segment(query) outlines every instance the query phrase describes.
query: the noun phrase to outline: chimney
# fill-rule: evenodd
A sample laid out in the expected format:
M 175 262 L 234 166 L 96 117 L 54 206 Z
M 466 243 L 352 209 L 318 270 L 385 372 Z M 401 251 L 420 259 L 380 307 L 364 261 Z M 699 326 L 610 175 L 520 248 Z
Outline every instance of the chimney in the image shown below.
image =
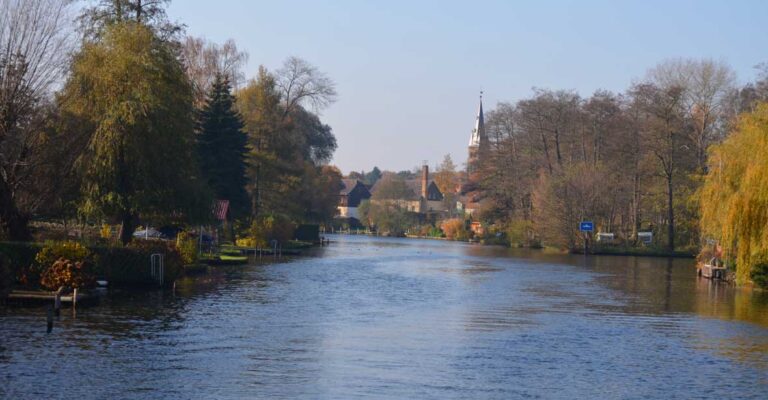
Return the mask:
M 422 168 L 421 189 L 421 196 L 425 199 L 429 198 L 428 197 L 428 185 L 429 173 L 428 166 L 425 162 Z

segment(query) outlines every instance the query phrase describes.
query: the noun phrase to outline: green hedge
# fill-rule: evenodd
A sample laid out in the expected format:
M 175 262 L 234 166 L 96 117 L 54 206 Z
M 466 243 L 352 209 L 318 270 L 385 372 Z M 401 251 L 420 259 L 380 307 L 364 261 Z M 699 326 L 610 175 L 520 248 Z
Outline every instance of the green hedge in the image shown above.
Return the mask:
M 150 284 L 154 282 L 151 277 L 151 266 L 150 259 L 152 253 L 165 253 L 164 264 L 164 282 L 168 285 L 184 273 L 180 256 L 173 243 L 169 242 L 150 240 L 138 240 L 126 247 L 88 247 L 94 255 L 94 272 L 99 279 L 106 279 L 112 285 L 139 285 Z M 17 242 L 0 242 L 0 254 L 7 260 L 8 266 L 1 271 L 6 275 L 10 275 L 13 280 L 23 271 L 29 268 L 33 264 L 35 256 L 42 248 L 42 244 Z

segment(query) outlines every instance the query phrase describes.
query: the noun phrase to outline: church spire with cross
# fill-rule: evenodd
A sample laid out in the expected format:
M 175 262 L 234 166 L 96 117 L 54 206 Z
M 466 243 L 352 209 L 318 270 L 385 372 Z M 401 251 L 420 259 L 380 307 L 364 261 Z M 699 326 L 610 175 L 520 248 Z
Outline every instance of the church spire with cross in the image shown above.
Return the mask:
M 483 92 L 481 91 L 478 111 L 476 117 L 475 125 L 472 131 L 468 147 L 469 155 L 467 163 L 467 172 L 471 174 L 477 169 L 479 161 L 485 151 L 484 151 L 487 147 L 487 138 L 484 126 L 484 119 L 482 101 Z
M 470 147 L 480 147 L 486 141 L 484 125 L 484 121 L 482 101 L 483 92 L 481 90 L 480 95 L 480 99 L 478 112 L 477 114 L 474 128 L 472 132 L 469 144 Z

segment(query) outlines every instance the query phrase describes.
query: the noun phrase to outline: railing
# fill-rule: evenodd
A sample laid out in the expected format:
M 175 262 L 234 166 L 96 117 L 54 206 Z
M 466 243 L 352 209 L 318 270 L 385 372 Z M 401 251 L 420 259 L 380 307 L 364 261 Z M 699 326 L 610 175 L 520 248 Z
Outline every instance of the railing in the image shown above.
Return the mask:
M 164 274 L 164 254 L 160 253 L 156 253 L 151 255 L 151 278 L 157 281 L 160 286 L 164 285 L 163 284 Z

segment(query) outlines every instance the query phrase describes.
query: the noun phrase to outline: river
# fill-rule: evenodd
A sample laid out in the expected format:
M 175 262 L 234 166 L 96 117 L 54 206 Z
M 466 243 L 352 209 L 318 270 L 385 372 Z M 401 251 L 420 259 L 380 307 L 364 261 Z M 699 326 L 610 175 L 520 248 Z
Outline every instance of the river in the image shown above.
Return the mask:
M 716 284 L 697 278 L 691 259 L 567 256 L 441 241 L 376 238 L 361 236 L 333 236 L 331 246 L 317 250 L 317 254 L 287 262 L 234 268 L 179 282 L 176 291 L 143 292 L 114 290 L 95 307 L 80 307 L 75 315 L 65 308 L 52 333 L 46 334 L 44 308 L 0 308 L 0 398 L 189 399 L 284 398 L 338 399 L 353 398 L 422 399 L 599 398 L 764 398 L 768 392 L 768 294 Z

